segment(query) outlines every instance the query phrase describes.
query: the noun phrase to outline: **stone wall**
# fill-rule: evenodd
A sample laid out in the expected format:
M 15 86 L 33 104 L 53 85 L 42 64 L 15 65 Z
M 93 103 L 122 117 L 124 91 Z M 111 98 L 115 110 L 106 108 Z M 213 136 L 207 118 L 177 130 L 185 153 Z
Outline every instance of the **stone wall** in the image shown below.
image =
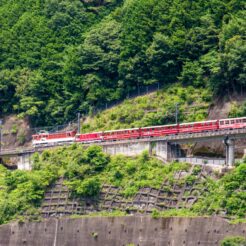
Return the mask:
M 21 224 L 16 223 L 0 226 L 0 246 L 18 246 L 22 245 L 29 246 L 103 246 L 125 246 L 131 243 L 136 246 L 178 246 L 185 245 L 189 246 L 198 245 L 219 245 L 219 241 L 226 236 L 246 236 L 246 224 L 242 224 L 232 225 L 221 218 L 216 217 L 206 218 L 201 217 L 195 218 L 166 218 L 154 219 L 148 216 L 129 216 L 127 217 L 100 217 L 73 219 L 50 219 L 42 222 Z

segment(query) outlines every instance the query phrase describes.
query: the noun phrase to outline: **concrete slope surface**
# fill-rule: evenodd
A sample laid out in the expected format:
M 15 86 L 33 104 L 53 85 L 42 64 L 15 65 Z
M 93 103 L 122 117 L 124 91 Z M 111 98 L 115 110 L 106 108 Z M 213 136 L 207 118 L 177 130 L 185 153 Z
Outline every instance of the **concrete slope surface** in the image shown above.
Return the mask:
M 103 246 L 124 246 L 128 245 L 143 246 L 170 246 L 175 246 L 186 245 L 190 246 L 197 245 L 219 245 L 221 240 L 228 236 L 246 236 L 246 224 L 241 223 L 234 225 L 230 224 L 222 218 L 216 217 L 180 218 L 177 217 L 154 219 L 148 216 L 130 216 L 126 217 L 97 217 L 73 219 L 69 218 L 63 219 L 51 219 L 40 222 L 24 223 L 20 224 L 16 223 L 0 226 L 0 246 L 15 246 L 19 245 L 38 246 L 94 246 L 98 245 Z

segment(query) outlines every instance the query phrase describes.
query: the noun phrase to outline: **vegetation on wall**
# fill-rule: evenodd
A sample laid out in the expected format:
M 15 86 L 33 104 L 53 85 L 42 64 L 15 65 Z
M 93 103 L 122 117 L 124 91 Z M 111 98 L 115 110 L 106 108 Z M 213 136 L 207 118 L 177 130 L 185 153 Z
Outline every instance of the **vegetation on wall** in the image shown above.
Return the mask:
M 210 87 L 213 94 L 225 94 L 244 89 L 246 77 L 245 70 L 245 20 L 244 1 L 216 0 L 200 1 L 178 0 L 171 1 L 165 0 L 112 0 L 107 2 L 93 1 L 86 3 L 82 1 L 59 0 L 15 0 L 9 1 L 3 0 L 0 4 L 0 23 L 1 27 L 0 36 L 0 114 L 17 113 L 21 116 L 28 115 L 34 124 L 39 125 L 59 123 L 69 120 L 74 117 L 77 112 L 88 113 L 94 108 L 116 100 L 120 98 L 125 98 L 127 94 L 142 85 L 156 84 L 165 85 L 179 81 L 185 86 L 192 86 L 197 88 Z
M 206 195 L 194 206 L 194 210 L 206 214 L 217 214 L 223 212 L 228 215 L 235 215 L 245 217 L 246 211 L 246 191 L 245 193 L 246 185 L 246 163 L 242 163 L 229 173 L 222 177 L 218 182 L 214 182 L 214 180 L 209 180 L 208 191 Z
M 91 146 L 86 149 L 81 145 L 73 145 L 68 147 L 64 147 L 54 150 L 46 150 L 40 155 L 36 153 L 33 157 L 33 171 L 10 171 L 0 165 L 0 224 L 4 223 L 23 215 L 36 213 L 44 196 L 45 190 L 55 181 L 60 177 L 65 177 L 65 183 L 76 197 L 97 197 L 103 184 L 108 184 L 121 188 L 122 195 L 126 198 L 134 196 L 140 188 L 147 187 L 158 188 L 162 185 L 164 180 L 168 181 L 170 188 L 166 184 L 165 189 L 170 190 L 175 181 L 175 175 L 177 171 L 189 171 L 190 164 L 178 163 L 165 164 L 143 152 L 140 156 L 133 158 L 122 156 L 110 156 L 102 152 L 101 147 L 95 146 Z M 207 177 L 205 181 L 207 185 L 207 190 L 191 208 L 178 211 L 171 211 L 163 212 L 153 211 L 153 217 L 174 215 L 181 216 L 210 215 L 223 213 L 234 218 L 245 218 L 246 210 L 246 199 L 245 195 L 246 179 L 246 163 L 242 163 L 221 178 L 217 180 Z M 191 185 L 196 181 L 196 175 L 202 169 L 198 166 L 193 169 L 191 174 L 177 181 Z
M 223 246 L 245 246 L 246 244 L 246 239 L 245 237 L 237 236 L 230 236 L 232 237 L 227 237 L 220 242 L 220 245 Z
M 58 168 L 56 165 L 47 164 L 42 168 L 38 170 L 34 170 L 31 172 L 19 170 L 13 171 L 9 171 L 0 164 L 0 224 L 5 223 L 12 219 L 24 214 L 25 213 L 36 213 L 36 208 L 38 208 L 43 197 L 45 191 L 49 185 L 53 182 L 59 177 Z

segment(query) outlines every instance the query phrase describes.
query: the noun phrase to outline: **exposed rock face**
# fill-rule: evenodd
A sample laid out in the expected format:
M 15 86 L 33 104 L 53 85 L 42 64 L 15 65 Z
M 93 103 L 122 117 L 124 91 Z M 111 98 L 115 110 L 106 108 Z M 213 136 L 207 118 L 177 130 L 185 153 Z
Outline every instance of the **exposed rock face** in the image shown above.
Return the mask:
M 16 246 L 22 245 L 39 246 L 43 245 L 48 246 L 92 246 L 96 245 L 105 246 L 116 246 L 127 245 L 131 243 L 136 246 L 149 246 L 154 245 L 163 246 L 168 245 L 175 246 L 186 245 L 190 246 L 197 245 L 219 245 L 219 242 L 226 236 L 246 236 L 246 224 L 231 225 L 224 220 L 218 217 L 208 218 L 167 218 L 153 219 L 150 217 L 142 217 L 130 216 L 128 217 L 101 217 L 74 219 L 52 219 L 37 223 L 32 223 L 20 224 L 16 223 L 0 226 L 0 246 Z
M 2 140 L 1 144 L 2 150 L 7 149 L 12 149 L 20 147 L 27 147 L 31 145 L 31 136 L 33 132 L 32 131 L 30 127 L 30 124 L 27 118 L 23 119 L 19 119 L 16 115 L 8 115 L 10 116 L 6 116 L 3 120 L 2 135 Z
M 241 105 L 245 102 L 246 94 L 238 95 L 240 94 L 235 94 L 228 97 L 225 96 L 225 97 L 221 99 L 219 98 L 214 101 L 209 110 L 207 120 L 214 120 L 228 118 L 233 104 Z M 193 146 L 192 151 L 194 155 L 201 156 L 225 156 L 225 148 L 224 144 L 220 141 L 213 141 L 215 142 L 203 143 L 198 143 Z M 236 140 L 235 145 L 236 145 L 235 152 L 237 158 L 242 158 L 243 155 L 246 148 L 246 140 L 242 139 L 238 140 Z

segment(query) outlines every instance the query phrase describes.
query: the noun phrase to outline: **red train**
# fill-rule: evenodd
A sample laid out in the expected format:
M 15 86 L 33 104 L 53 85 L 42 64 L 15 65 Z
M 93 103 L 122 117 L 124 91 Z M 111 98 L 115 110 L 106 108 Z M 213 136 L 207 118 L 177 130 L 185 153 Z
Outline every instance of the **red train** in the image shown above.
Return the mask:
M 32 142 L 33 146 L 48 145 L 56 145 L 61 144 L 74 142 L 75 138 L 77 132 L 75 131 L 58 132 L 54 133 L 50 133 L 46 131 L 40 131 L 38 134 L 32 135 Z
M 76 131 L 59 132 L 57 133 L 40 132 L 39 134 L 33 135 L 33 146 L 48 145 L 57 145 L 65 143 L 79 142 L 84 143 L 96 142 L 107 141 L 117 141 L 129 139 L 147 138 L 158 137 L 167 135 L 189 133 L 203 132 L 210 131 L 214 131 L 226 129 L 237 129 L 246 127 L 246 117 L 242 117 L 240 118 L 236 118 L 196 122 L 177 124 L 136 128 L 126 129 L 107 131 L 88 133 L 80 134 L 76 134 Z

